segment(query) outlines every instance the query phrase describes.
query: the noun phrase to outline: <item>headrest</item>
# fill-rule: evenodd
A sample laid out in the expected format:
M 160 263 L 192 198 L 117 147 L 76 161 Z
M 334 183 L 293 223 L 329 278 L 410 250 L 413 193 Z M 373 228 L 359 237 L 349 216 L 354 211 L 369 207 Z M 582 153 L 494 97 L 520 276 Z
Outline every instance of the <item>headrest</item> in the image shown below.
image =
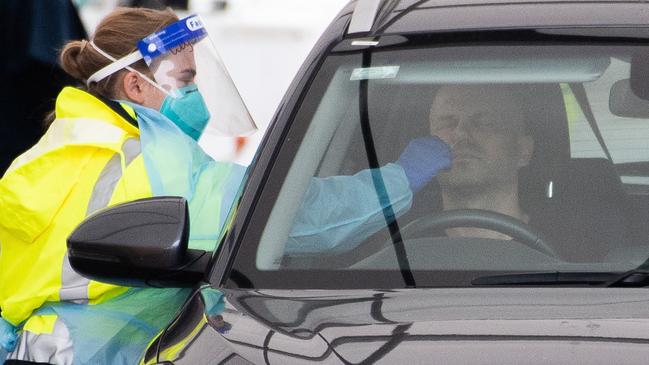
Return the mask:
M 532 98 L 528 97 L 531 101 L 526 112 L 527 126 L 529 132 L 534 142 L 534 151 L 530 165 L 541 164 L 539 165 L 557 164 L 570 158 L 570 144 L 569 140 L 567 115 L 562 91 L 559 84 L 554 83 L 552 84 L 535 84 L 531 89 L 534 94 Z

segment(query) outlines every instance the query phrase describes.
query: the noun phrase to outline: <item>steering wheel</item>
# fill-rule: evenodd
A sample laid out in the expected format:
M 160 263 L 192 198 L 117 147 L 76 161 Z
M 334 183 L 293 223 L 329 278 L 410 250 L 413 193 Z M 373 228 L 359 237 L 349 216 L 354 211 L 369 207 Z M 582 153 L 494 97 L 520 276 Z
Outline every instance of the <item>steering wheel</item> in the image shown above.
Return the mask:
M 473 227 L 486 229 L 498 232 L 511 237 L 517 241 L 533 249 L 553 257 L 558 257 L 555 251 L 545 242 L 540 233 L 526 223 L 507 215 L 491 211 L 472 209 L 460 209 L 456 210 L 450 210 L 423 216 L 416 219 L 400 229 L 402 236 L 410 236 L 423 232 L 434 230 L 440 230 L 457 227 Z

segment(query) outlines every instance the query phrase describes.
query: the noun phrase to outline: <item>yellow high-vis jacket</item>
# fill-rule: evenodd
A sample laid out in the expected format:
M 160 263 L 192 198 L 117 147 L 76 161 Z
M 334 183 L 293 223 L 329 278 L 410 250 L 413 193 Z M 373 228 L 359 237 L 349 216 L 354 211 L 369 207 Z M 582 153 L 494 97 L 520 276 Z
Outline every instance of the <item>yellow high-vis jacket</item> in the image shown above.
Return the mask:
M 66 239 L 81 221 L 95 211 L 118 203 L 153 196 L 142 157 L 138 131 L 133 110 L 125 105 L 103 101 L 81 90 L 69 87 L 62 90 L 56 101 L 56 118 L 39 142 L 15 160 L 0 181 L 0 305 L 2 318 L 14 325 L 19 325 L 45 302 L 67 301 L 94 304 L 107 300 L 124 292 L 127 288 L 101 283 L 86 279 L 74 272 L 68 263 Z

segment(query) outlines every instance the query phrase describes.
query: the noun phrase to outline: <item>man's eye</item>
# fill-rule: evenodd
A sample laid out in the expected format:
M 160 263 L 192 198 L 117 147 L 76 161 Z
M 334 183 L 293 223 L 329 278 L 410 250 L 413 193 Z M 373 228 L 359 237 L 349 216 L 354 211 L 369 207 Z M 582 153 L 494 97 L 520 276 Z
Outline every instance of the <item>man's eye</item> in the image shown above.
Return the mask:
M 498 128 L 499 124 L 495 121 L 487 118 L 477 118 L 474 122 L 473 124 L 478 127 L 486 129 L 494 129 Z

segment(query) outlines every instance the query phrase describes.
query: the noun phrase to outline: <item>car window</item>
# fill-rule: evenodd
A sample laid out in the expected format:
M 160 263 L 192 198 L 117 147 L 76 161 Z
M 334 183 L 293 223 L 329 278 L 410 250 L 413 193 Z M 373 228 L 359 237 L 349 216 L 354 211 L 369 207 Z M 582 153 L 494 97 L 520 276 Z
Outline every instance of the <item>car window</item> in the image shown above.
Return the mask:
M 630 59 L 611 58 L 611 64 L 603 75 L 595 81 L 584 84 L 588 98 L 590 107 L 593 111 L 599 130 L 613 161 L 617 165 L 648 162 L 649 158 L 649 124 L 645 118 L 635 118 L 627 116 L 614 115 L 610 109 L 609 92 L 614 84 L 629 77 L 630 69 Z M 572 158 L 589 157 L 606 158 L 607 156 L 582 111 L 581 107 L 570 93 L 568 85 L 563 84 L 562 88 L 566 94 L 566 103 L 568 111 L 571 149 Z M 622 182 L 632 185 L 649 185 L 649 174 L 644 173 L 636 174 L 621 173 Z
M 326 286 L 333 280 L 339 285 L 375 287 L 392 285 L 465 286 L 480 276 L 527 272 L 621 272 L 637 266 L 649 256 L 646 222 L 649 191 L 637 187 L 649 169 L 649 119 L 615 115 L 610 109 L 611 89 L 617 81 L 630 78 L 630 60 L 639 47 L 547 44 L 533 45 L 510 44 L 451 46 L 407 42 L 399 37 L 383 37 L 373 48 L 362 42 L 345 41 L 325 60 L 294 121 L 307 128 L 301 139 L 294 140 L 290 166 L 280 182 L 251 257 L 246 258 L 259 274 L 300 272 L 311 287 Z M 592 111 L 591 122 L 585 115 Z

